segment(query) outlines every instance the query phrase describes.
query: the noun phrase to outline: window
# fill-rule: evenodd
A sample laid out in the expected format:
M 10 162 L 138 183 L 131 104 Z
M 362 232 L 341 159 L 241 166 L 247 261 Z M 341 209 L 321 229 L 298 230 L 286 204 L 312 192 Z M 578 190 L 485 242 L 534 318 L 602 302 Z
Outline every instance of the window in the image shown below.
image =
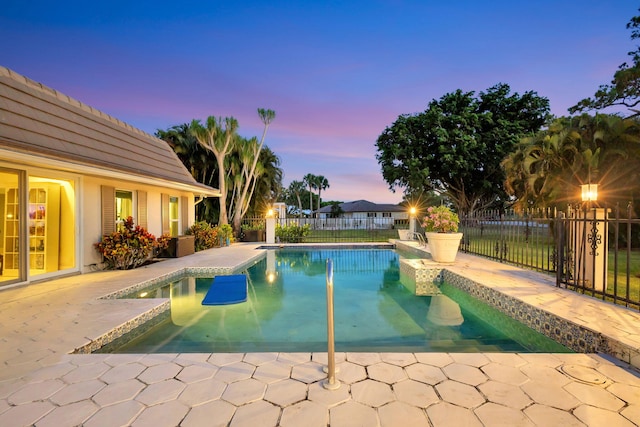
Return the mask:
M 392 217 L 391 212 L 383 212 L 382 215 L 383 218 L 390 218 Z
M 116 212 L 116 228 L 120 229 L 125 220 L 130 216 L 133 216 L 133 193 L 129 191 L 120 190 L 116 190 L 115 194 L 116 204 L 115 208 Z
M 169 221 L 170 233 L 171 237 L 175 237 L 179 235 L 179 206 L 178 197 L 170 196 L 169 199 Z
M 367 215 L 368 218 L 375 218 L 377 215 L 377 213 L 373 212 L 368 212 Z

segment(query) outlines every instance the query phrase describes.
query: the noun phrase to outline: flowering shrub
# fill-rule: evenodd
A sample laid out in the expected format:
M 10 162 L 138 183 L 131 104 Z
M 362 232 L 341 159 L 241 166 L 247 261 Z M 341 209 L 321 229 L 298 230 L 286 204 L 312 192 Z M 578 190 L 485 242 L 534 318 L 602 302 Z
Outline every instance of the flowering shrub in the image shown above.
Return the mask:
M 305 237 L 310 234 L 310 225 L 306 224 L 302 226 L 293 225 L 285 226 L 281 226 L 280 224 L 276 224 L 275 232 L 275 236 L 279 238 L 281 242 L 287 242 L 298 243 L 303 241 Z
M 149 259 L 155 248 L 163 249 L 167 247 L 169 240 L 169 236 L 163 235 L 157 241 L 155 236 L 142 227 L 133 225 L 133 221 L 132 217 L 128 217 L 124 222 L 121 230 L 115 232 L 109 235 L 104 235 L 99 243 L 95 244 L 96 249 L 103 255 L 106 266 L 110 269 L 119 269 L 123 270 L 136 268 L 141 265 Z
M 218 245 L 218 227 L 213 227 L 205 221 L 201 221 L 193 224 L 186 232 L 187 235 L 194 235 L 194 248 L 196 252 L 212 248 Z
M 427 210 L 427 214 L 423 219 L 422 225 L 426 232 L 449 233 L 453 233 L 458 231 L 459 218 L 458 215 L 449 208 L 443 205 L 436 207 L 429 207 Z

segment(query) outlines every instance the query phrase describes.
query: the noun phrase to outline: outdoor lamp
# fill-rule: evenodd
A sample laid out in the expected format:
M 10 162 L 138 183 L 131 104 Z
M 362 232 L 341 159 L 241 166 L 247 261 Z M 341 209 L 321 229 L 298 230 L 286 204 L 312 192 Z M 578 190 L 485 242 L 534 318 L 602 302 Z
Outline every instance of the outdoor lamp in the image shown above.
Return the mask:
M 582 201 L 597 201 L 598 194 L 597 191 L 598 184 L 583 184 L 582 186 L 581 184 L 581 189 Z
M 274 217 L 274 210 L 270 208 L 270 210 L 269 208 L 266 215 L 269 219 L 270 218 Z
M 412 217 L 415 216 L 416 212 L 416 208 L 414 207 L 410 207 L 409 212 Z

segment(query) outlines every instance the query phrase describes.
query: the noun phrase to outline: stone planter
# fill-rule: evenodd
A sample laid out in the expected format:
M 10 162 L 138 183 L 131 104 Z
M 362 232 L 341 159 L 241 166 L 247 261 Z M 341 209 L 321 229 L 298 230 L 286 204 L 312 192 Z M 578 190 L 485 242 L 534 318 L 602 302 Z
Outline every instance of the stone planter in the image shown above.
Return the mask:
M 184 235 L 182 236 L 174 237 L 170 239 L 168 247 L 160 254 L 160 257 L 164 257 L 177 258 L 182 257 L 188 255 L 194 254 L 195 236 L 191 235 Z
M 266 240 L 265 237 L 265 230 L 247 230 L 242 232 L 244 233 L 243 234 L 242 241 L 247 242 L 263 242 Z
M 443 233 L 427 232 L 425 233 L 433 261 L 444 263 L 453 263 L 455 260 L 463 233 Z

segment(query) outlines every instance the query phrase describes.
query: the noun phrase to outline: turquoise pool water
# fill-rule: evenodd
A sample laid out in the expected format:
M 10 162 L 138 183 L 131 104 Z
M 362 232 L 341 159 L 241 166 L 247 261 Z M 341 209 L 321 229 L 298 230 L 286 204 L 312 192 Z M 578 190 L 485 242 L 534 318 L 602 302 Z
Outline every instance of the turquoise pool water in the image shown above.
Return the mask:
M 268 251 L 267 256 L 244 272 L 248 278 L 248 302 L 223 306 L 202 306 L 201 302 L 213 279 L 188 277 L 141 291 L 130 297 L 171 297 L 171 317 L 137 338 L 127 337 L 101 350 L 105 352 L 151 353 L 164 352 L 265 352 L 326 351 L 326 260 L 331 257 L 334 268 L 334 299 L 336 351 L 417 352 L 570 352 L 570 350 L 447 284 L 441 285 L 442 294 L 431 296 L 415 296 L 405 285 L 407 279 L 400 276 L 400 256 L 395 250 L 379 249 L 328 250 L 324 249 L 282 249 Z

